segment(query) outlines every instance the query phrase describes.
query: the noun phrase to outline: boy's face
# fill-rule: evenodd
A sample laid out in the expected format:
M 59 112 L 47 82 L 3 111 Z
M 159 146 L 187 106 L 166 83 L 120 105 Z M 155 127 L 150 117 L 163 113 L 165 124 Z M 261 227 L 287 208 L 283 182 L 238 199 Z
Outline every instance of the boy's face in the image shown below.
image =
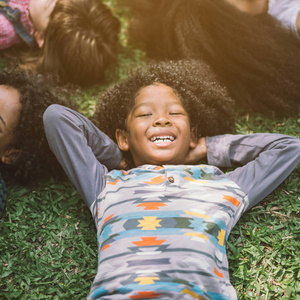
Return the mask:
M 10 160 L 14 157 L 16 159 L 16 153 L 14 149 L 10 149 L 9 146 L 13 141 L 14 137 L 14 131 L 18 124 L 21 110 L 20 96 L 19 92 L 15 89 L 11 87 L 4 85 L 0 85 L 0 158 L 2 162 L 8 164 L 14 162 Z
M 162 165 L 163 164 L 183 164 L 192 143 L 191 130 L 188 115 L 181 101 L 171 88 L 162 84 L 155 84 L 141 89 L 138 93 L 135 99 L 135 104 L 130 113 L 127 120 L 127 132 L 117 129 L 116 134 L 118 144 L 121 150 L 131 152 L 135 166 L 146 164 Z

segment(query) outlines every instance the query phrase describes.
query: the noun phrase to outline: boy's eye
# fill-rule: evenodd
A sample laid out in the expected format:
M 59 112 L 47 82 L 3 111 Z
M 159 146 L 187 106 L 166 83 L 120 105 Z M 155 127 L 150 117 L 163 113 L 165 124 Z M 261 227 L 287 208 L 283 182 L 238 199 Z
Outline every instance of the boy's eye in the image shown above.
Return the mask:
M 138 114 L 137 117 L 147 117 L 153 115 L 150 113 L 141 113 L 143 114 Z
M 183 113 L 181 112 L 172 112 L 168 114 L 172 115 L 183 115 Z

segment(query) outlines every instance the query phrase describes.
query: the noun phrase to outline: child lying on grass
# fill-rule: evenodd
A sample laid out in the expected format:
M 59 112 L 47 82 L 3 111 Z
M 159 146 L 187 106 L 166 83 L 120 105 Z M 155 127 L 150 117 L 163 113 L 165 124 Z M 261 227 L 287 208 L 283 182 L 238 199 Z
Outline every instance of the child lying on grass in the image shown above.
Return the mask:
M 49 148 L 44 132 L 42 117 L 45 110 L 51 104 L 58 103 L 70 106 L 65 93 L 51 84 L 50 78 L 45 79 L 41 76 L 34 75 L 28 72 L 7 72 L 5 71 L 0 74 L 0 169 L 3 176 L 17 181 L 23 183 L 29 183 L 47 175 L 56 173 L 60 167 Z
M 45 79 L 41 76 L 35 75 L 29 72 L 7 72 L 5 71 L 0 73 L 0 172 L 4 178 L 23 184 L 29 184 L 50 175 L 57 175 L 62 173 L 61 168 L 49 148 L 44 132 L 42 117 L 45 110 L 51 104 L 58 103 L 70 106 L 70 103 L 65 94 L 59 88 L 55 88 L 51 83 L 50 78 Z M 6 185 L 0 174 L 0 217 L 2 213 L 6 202 Z
M 192 62 L 170 62 L 151 66 L 130 75 L 128 79 L 116 85 L 105 94 L 99 106 L 98 118 L 100 127 L 116 141 L 118 146 L 106 135 L 79 113 L 59 105 L 49 106 L 44 115 L 44 123 L 49 145 L 73 183 L 89 207 L 96 222 L 99 253 L 98 270 L 88 299 L 237 299 L 236 292 L 230 282 L 225 245 L 231 230 L 243 213 L 261 200 L 278 186 L 292 171 L 300 161 L 300 139 L 280 134 L 218 135 L 230 130 L 231 120 L 230 107 L 231 101 L 207 68 Z M 226 174 L 217 167 L 241 166 Z M 206 158 L 209 165 L 193 165 L 200 160 Z M 130 165 L 130 170 L 107 170 L 111 168 L 121 168 Z M 121 150 L 127 159 L 125 165 Z

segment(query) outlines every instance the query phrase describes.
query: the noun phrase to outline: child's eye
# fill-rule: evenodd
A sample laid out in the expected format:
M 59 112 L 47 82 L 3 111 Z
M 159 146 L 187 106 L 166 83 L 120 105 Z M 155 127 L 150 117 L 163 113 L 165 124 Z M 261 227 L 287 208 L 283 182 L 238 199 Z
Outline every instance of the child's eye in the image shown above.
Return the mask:
M 141 113 L 143 114 L 138 114 L 137 117 L 147 117 L 153 115 L 150 113 Z
M 183 115 L 183 113 L 181 112 L 172 112 L 168 114 L 172 115 Z

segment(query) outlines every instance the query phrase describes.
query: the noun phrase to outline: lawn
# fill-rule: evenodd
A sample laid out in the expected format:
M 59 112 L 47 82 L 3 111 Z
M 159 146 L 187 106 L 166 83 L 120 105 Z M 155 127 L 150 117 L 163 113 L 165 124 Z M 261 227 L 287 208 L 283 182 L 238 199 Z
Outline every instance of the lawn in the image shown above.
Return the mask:
M 6 209 L 0 221 L 0 299 L 84 299 L 88 294 L 96 272 L 97 258 L 96 231 L 89 211 L 67 178 L 57 182 L 51 178 L 45 182 L 40 183 L 33 187 L 26 187 L 14 185 L 8 182 L 8 201 Z M 232 282 L 241 300 L 252 299 L 270 300 L 279 299 L 300 300 L 300 165 L 284 182 L 262 202 L 243 216 L 234 229 L 228 240 L 228 253 Z M 89 117 L 93 115 L 98 95 L 115 81 L 125 76 L 129 65 L 144 63 L 144 55 L 141 51 L 127 47 L 120 56 L 118 73 L 111 73 L 105 86 L 84 90 L 81 99 L 76 98 L 82 113 Z M 247 115 L 240 117 L 236 124 L 237 133 L 267 132 L 282 133 L 300 137 L 300 118 L 268 119 L 258 115 Z M 123 16 L 123 10 L 117 6 L 116 0 L 106 1 L 121 18 L 123 27 L 121 36 L 122 42 L 126 46 L 126 28 Z M 5 59 L 0 57 L 0 69 L 6 65 Z

